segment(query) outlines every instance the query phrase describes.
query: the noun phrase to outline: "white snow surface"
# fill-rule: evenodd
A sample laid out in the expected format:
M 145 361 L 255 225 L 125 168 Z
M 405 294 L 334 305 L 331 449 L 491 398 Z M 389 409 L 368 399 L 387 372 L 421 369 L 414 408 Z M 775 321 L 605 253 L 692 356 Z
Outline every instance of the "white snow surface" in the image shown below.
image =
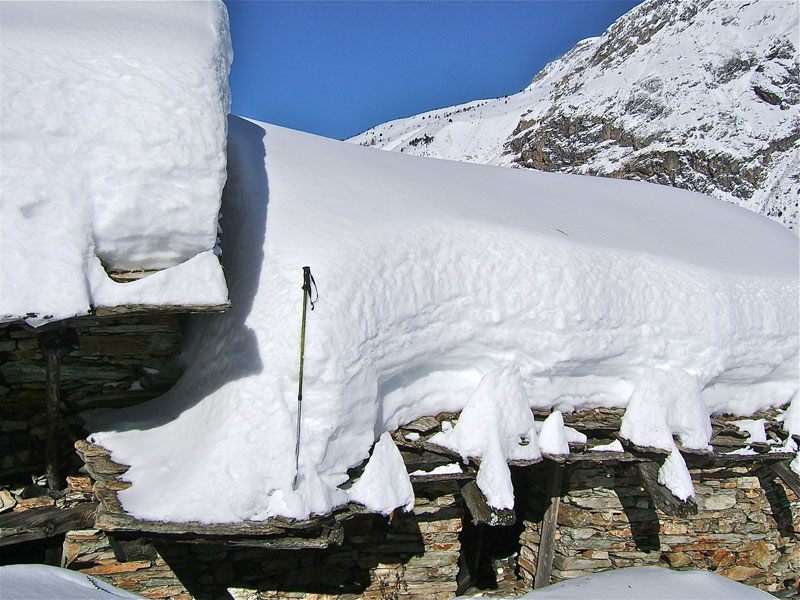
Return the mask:
M 719 575 L 705 571 L 673 571 L 658 567 L 631 567 L 580 577 L 550 585 L 521 596 L 507 597 L 496 597 L 500 600 L 609 600 L 683 600 L 687 599 L 700 600 L 769 600 L 775 597 L 765 592 L 731 580 Z
M 800 193 L 798 138 L 800 131 L 799 21 L 795 0 L 758 0 L 747 2 L 720 0 L 647 0 L 621 17 L 601 36 L 582 40 L 566 54 L 545 67 L 526 89 L 510 96 L 473 101 L 384 123 L 352 138 L 351 142 L 414 155 L 506 166 L 530 166 L 519 143 L 523 136 L 542 133 L 542 146 L 536 149 L 546 154 L 560 154 L 568 143 L 573 157 L 557 170 L 618 176 L 618 171 L 653 152 L 694 152 L 696 168 L 684 171 L 692 176 L 670 184 L 705 192 L 768 216 L 796 230 L 798 226 L 797 198 Z M 743 160 L 740 169 L 759 183 L 749 192 L 744 177 L 731 186 L 724 174 L 709 175 L 704 169 L 718 157 Z M 637 137 L 636 144 L 616 136 L 621 131 Z M 559 130 L 567 120 L 577 129 L 568 133 Z M 781 99 L 777 104 L 763 99 L 765 93 Z
M 227 78 L 232 57 L 227 12 L 221 1 L 195 2 L 1 2 L 2 34 L 0 41 L 0 149 L 2 201 L 0 208 L 0 322 L 28 317 L 31 324 L 86 314 L 90 307 L 123 304 L 223 304 L 228 298 L 218 261 L 211 254 L 215 246 L 221 193 L 226 177 L 225 143 L 230 96 Z M 109 279 L 104 270 L 115 271 L 164 269 L 179 266 L 180 271 L 157 280 L 118 284 Z
M 568 455 L 570 451 L 562 413 L 557 410 L 551 413 L 545 420 L 542 425 L 539 434 L 540 437 L 539 442 L 541 451 L 546 454 L 555 455 Z
M 195 317 L 186 337 L 186 373 L 172 390 L 145 405 L 87 415 L 96 441 L 111 450 L 115 461 L 132 466 L 125 475 L 134 485 L 118 494 L 126 510 L 139 518 L 177 521 L 229 522 L 280 515 L 302 518 L 347 502 L 347 469 L 364 461 L 380 435 L 422 416 L 464 409 L 456 427 L 442 436 L 466 454 L 482 451 L 482 488 L 499 508 L 512 503 L 504 460 L 538 448 L 529 407 L 566 411 L 647 401 L 669 427 L 699 444 L 710 412 L 730 412 L 744 417 L 769 406 L 782 406 L 798 395 L 798 237 L 766 218 L 706 196 L 651 184 L 441 161 L 379 151 L 232 117 L 229 126 L 229 181 L 223 201 L 223 257 L 233 308 L 223 315 Z M 307 316 L 298 490 L 293 489 L 303 265 L 309 265 L 319 287 L 319 300 Z M 669 381 L 692 390 L 690 424 L 662 408 L 675 400 Z M 651 424 L 633 418 L 632 439 L 640 439 Z M 531 443 L 521 447 L 518 436 L 527 433 Z
M 5 600 L 110 600 L 114 598 L 139 599 L 144 597 L 123 590 L 94 577 L 66 569 L 38 564 L 20 564 L 0 567 L 0 597 Z
M 389 514 L 398 507 L 403 507 L 405 511 L 412 511 L 414 504 L 414 492 L 401 455 L 388 432 L 384 432 L 375 445 L 371 456 L 362 475 L 352 486 L 349 491 L 349 498 L 385 515 Z

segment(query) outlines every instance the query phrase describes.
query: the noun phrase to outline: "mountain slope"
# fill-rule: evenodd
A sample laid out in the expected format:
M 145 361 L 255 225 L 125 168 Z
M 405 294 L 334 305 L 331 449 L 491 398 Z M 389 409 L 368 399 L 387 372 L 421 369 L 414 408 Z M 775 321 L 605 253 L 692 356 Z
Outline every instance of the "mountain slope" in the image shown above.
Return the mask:
M 379 125 L 350 141 L 417 155 L 492 164 L 643 180 L 706 193 L 766 215 L 792 229 L 797 229 L 798 197 L 800 193 L 800 112 L 800 71 L 796 41 L 798 37 L 798 9 L 795 1 L 648 0 L 619 19 L 600 37 L 585 40 L 541 71 L 526 90 L 506 98 L 473 102 Z

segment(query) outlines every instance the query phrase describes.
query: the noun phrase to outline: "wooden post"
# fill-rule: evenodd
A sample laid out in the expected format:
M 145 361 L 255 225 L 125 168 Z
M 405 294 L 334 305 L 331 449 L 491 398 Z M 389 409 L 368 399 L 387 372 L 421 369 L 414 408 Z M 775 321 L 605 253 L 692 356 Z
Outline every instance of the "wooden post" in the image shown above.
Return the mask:
M 549 585 L 554 555 L 555 539 L 563 476 L 563 465 L 551 462 L 548 484 L 549 505 L 545 512 L 543 519 L 534 579 L 534 590 Z
M 65 487 L 61 472 L 59 445 L 60 407 L 60 369 L 62 356 L 77 348 L 77 335 L 74 329 L 68 330 L 64 321 L 54 324 L 40 333 L 38 339 L 40 350 L 46 355 L 46 405 L 47 427 L 46 452 L 46 476 L 49 492 L 59 491 Z
M 784 482 L 794 493 L 800 497 L 800 478 L 797 474 L 793 472 L 789 466 L 790 461 L 786 461 L 774 462 L 769 464 L 769 466 L 773 472 L 781 478 Z
M 61 358 L 59 352 L 54 349 L 48 349 L 46 353 L 47 363 L 46 386 L 46 405 L 47 427 L 46 452 L 46 476 L 49 492 L 59 491 L 62 487 L 59 453 L 58 435 L 60 420 L 59 404 L 60 400 L 60 370 Z
M 677 497 L 665 486 L 657 482 L 660 465 L 652 461 L 642 461 L 636 465 L 642 486 L 649 494 L 655 506 L 667 515 L 685 518 L 690 515 L 697 514 L 698 508 L 696 502 L 691 498 L 684 500 Z

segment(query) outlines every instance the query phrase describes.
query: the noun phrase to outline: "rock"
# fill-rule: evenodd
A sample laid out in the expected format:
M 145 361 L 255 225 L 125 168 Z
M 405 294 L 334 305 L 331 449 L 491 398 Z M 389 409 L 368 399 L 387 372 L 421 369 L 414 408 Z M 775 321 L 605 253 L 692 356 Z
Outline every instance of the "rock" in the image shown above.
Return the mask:
M 718 573 L 732 580 L 741 582 L 761 574 L 762 572 L 760 568 L 749 567 L 738 565 L 733 567 L 719 571 Z
M 735 555 L 726 549 L 721 548 L 716 551 L 709 559 L 712 564 L 718 568 L 722 568 L 727 567 L 731 565 L 735 562 Z
M 736 503 L 736 496 L 732 493 L 717 492 L 716 494 L 704 497 L 699 495 L 697 498 L 698 507 L 704 510 L 715 511 L 725 510 L 733 507 Z
M 22 512 L 28 510 L 46 506 L 53 506 L 55 501 L 51 498 L 46 496 L 30 498 L 19 500 L 13 510 L 15 512 Z
M 440 423 L 434 417 L 426 416 L 405 425 L 401 428 L 411 431 L 421 433 L 426 433 L 438 428 Z
M 126 573 L 148 568 L 152 565 L 149 561 L 131 561 L 123 563 L 120 563 L 113 560 L 105 561 L 101 564 L 81 571 L 84 573 L 90 575 L 107 575 L 117 573 Z
M 687 554 L 683 552 L 671 552 L 663 554 L 669 563 L 671 568 L 678 568 L 690 564 L 692 561 L 691 557 Z
M 67 476 L 66 479 L 69 489 L 75 491 L 88 492 L 92 492 L 92 483 L 91 479 L 87 477 Z
M 685 523 L 672 521 L 670 520 L 666 520 L 660 524 L 660 533 L 667 534 L 673 534 L 682 535 L 688 533 L 688 525 Z
M 751 564 L 758 567 L 762 570 L 767 570 L 769 566 L 779 558 L 779 553 L 775 552 L 771 552 L 767 544 L 763 540 L 759 540 L 755 543 L 750 555 L 750 560 Z
M 17 501 L 11 493 L 7 490 L 0 490 L 0 513 L 2 513 L 12 509 L 17 505 Z

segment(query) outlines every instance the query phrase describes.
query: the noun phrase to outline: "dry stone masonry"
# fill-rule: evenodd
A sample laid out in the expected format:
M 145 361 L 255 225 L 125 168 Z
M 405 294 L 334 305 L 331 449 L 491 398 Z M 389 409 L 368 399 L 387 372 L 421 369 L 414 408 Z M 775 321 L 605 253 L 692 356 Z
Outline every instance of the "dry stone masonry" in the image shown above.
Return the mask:
M 180 329 L 178 315 L 85 317 L 71 321 L 61 330 L 58 448 L 65 477 L 62 490 L 48 489 L 45 473 L 48 426 L 46 414 L 47 368 L 43 333 L 18 324 L 0 327 L 0 559 L 6 564 L 24 559 L 50 562 L 93 575 L 148 598 L 174 600 L 225 598 L 256 600 L 277 598 L 320 599 L 442 599 L 481 590 L 518 594 L 539 585 L 614 568 L 647 565 L 676 569 L 705 569 L 783 596 L 797 588 L 800 571 L 800 507 L 798 479 L 786 470 L 785 433 L 772 412 L 763 413 L 768 442 L 753 442 L 722 414 L 713 416 L 712 452 L 684 452 L 696 489 L 696 513 L 686 504 L 676 514 L 660 505 L 659 491 L 641 477 L 642 465 L 655 465 L 664 458 L 627 442 L 623 452 L 593 452 L 591 448 L 618 439 L 622 409 L 598 409 L 563 416 L 566 424 L 588 435 L 587 443 L 570 443 L 570 456 L 511 464 L 517 507 L 499 512 L 489 507 L 474 482 L 480 461 L 467 461 L 428 440 L 458 420 L 458 413 L 423 417 L 392 434 L 410 473 L 416 499 L 412 514 L 370 515 L 359 505 L 348 505 L 332 515 L 295 523 L 285 519 L 227 525 L 147 523 L 126 515 L 115 494 L 131 484 L 123 480 L 127 466 L 114 463 L 105 449 L 85 442 L 78 413 L 89 408 L 121 407 L 157 397 L 172 386 L 179 376 Z M 544 570 L 542 534 L 546 519 L 553 518 L 552 565 Z M 556 468 L 563 475 L 554 489 L 551 474 Z M 548 415 L 534 412 L 539 421 Z

